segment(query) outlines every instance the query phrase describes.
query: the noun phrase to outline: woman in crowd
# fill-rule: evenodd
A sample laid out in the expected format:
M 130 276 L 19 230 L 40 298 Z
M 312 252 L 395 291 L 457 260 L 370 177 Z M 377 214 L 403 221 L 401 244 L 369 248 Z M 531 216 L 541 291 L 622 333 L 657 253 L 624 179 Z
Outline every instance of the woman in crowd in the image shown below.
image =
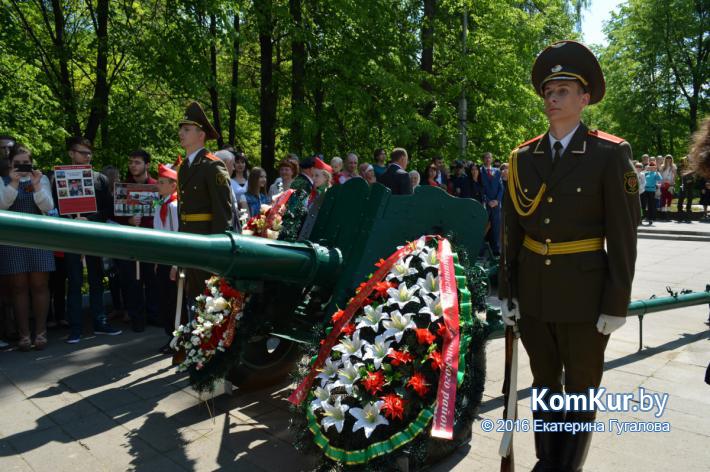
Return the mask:
M 55 270 L 54 253 L 46 250 L 0 246 L 0 274 L 10 276 L 14 311 L 20 337 L 18 344 L 20 350 L 26 351 L 30 349 L 32 344 L 30 334 L 30 308 L 33 312 L 35 321 L 35 349 L 42 350 L 47 345 L 46 320 L 49 308 L 49 273 Z M 0 209 L 39 215 L 51 211 L 54 206 L 49 180 L 39 170 L 33 169 L 31 152 L 27 148 L 16 144 L 10 152 L 10 174 L 3 178 L 4 187 L 0 196 Z
M 673 157 L 670 155 L 666 155 L 663 162 L 660 172 L 662 178 L 661 189 L 661 196 L 660 209 L 663 219 L 670 219 L 667 214 L 670 210 L 670 208 L 673 197 L 675 182 L 677 174 L 677 168 L 673 161 Z
M 289 189 L 293 180 L 298 173 L 298 165 L 291 160 L 285 158 L 279 165 L 278 170 L 280 178 L 275 181 L 269 188 L 268 195 L 271 200 L 274 196 Z
M 476 163 L 472 163 L 467 167 L 466 172 L 467 175 L 470 180 L 470 185 L 471 197 L 481 203 L 483 203 L 484 198 L 482 185 L 480 181 L 480 169 Z
M 436 178 L 439 171 L 434 163 L 430 163 L 426 168 L 424 172 L 424 180 L 421 185 L 427 185 L 442 188 L 446 191 L 446 188 L 437 182 Z
M 261 205 L 270 203 L 270 199 L 267 195 L 266 185 L 267 181 L 267 176 L 265 171 L 259 167 L 255 167 L 250 170 L 246 192 L 241 196 L 240 203 L 240 207 L 247 209 L 250 217 L 257 216 L 260 212 Z
M 231 177 L 232 182 L 231 186 L 234 194 L 237 201 L 241 201 L 241 197 L 246 193 L 247 189 L 249 175 L 250 173 L 248 160 L 244 152 L 238 151 L 234 153 L 234 171 Z
M 421 176 L 420 175 L 418 171 L 414 170 L 410 171 L 409 170 L 410 181 L 412 188 L 413 192 L 416 187 L 420 185 Z
M 645 185 L 643 194 L 641 196 L 641 206 L 645 213 L 645 217 L 650 226 L 651 225 L 656 218 L 656 204 L 655 199 L 656 191 L 660 188 L 662 179 L 661 175 L 657 170 L 656 164 L 654 160 L 651 160 L 644 174 L 645 178 Z

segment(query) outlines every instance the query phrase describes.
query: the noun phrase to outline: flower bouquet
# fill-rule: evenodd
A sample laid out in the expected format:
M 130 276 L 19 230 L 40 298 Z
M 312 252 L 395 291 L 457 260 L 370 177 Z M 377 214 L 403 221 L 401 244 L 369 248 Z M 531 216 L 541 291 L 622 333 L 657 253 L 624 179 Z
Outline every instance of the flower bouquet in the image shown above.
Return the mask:
M 184 348 L 186 355 L 184 360 L 178 367 L 178 371 L 197 370 L 202 370 L 218 351 L 223 352 L 231 346 L 237 324 L 242 317 L 247 296 L 243 293 L 233 289 L 225 279 L 213 275 L 207 282 L 205 292 L 196 298 L 197 305 L 193 320 L 174 331 L 171 346 L 175 348 Z
M 338 464 L 368 464 L 377 459 L 391 456 L 405 446 L 411 451 L 415 442 L 424 463 L 432 438 L 449 444 L 461 439 L 456 424 L 464 415 L 469 427 L 474 415 L 462 403 L 479 404 L 473 398 L 470 361 L 474 317 L 464 271 L 446 239 L 438 237 L 423 237 L 400 248 L 386 260 L 378 261 L 375 275 L 359 286 L 346 308 L 332 314 L 330 331 L 321 344 L 318 355 L 306 369 L 307 373 L 289 400 L 297 406 L 312 440 L 328 461 Z

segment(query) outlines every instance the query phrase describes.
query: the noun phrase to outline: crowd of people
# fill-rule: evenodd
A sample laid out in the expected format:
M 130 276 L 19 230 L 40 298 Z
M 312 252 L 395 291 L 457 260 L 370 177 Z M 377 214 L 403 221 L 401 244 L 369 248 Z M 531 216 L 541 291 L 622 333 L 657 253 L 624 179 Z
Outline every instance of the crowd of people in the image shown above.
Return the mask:
M 669 221 L 674 220 L 679 223 L 690 223 L 693 218 L 692 204 L 694 199 L 698 197 L 698 202 L 702 207 L 701 220 L 708 221 L 708 215 L 707 211 L 710 204 L 710 180 L 698 176 L 689 166 L 687 156 L 683 158 L 676 164 L 672 155 L 658 156 L 650 156 L 644 153 L 639 160 L 634 161 L 635 168 L 639 184 L 639 191 L 644 219 L 648 225 L 652 225 L 654 221 Z M 676 203 L 676 215 L 672 216 L 674 199 Z
M 19 350 L 42 349 L 47 345 L 47 328 L 64 327 L 69 329 L 68 343 L 79 343 L 83 327 L 82 288 L 86 271 L 89 306 L 95 334 L 116 335 L 122 332 L 110 323 L 125 322 L 136 332 L 144 331 L 146 324 L 162 326 L 170 338 L 174 323 L 177 268 L 123 260 L 107 260 L 101 257 L 4 246 L 0 246 L 1 305 L 0 314 L 0 348 L 9 346 L 8 341 L 16 341 Z M 453 196 L 477 200 L 487 209 L 489 226 L 487 241 L 494 257 L 500 253 L 501 212 L 509 166 L 485 152 L 480 162 L 456 160 L 450 167 L 440 156 L 428 161 L 420 171 L 410 169 L 408 152 L 402 148 L 374 150 L 372 162 L 363 162 L 357 153 L 349 151 L 344 158 L 334 156 L 327 161 L 321 154 L 302 159 L 290 153 L 277 164 L 278 177 L 270 183 L 264 169 L 253 165 L 243 151 L 228 147 L 213 153 L 223 163 L 229 177 L 231 208 L 231 228 L 238 231 L 248 218 L 254 216 L 277 195 L 290 188 L 306 190 L 309 205 L 330 188 L 354 179 L 363 179 L 369 184 L 380 182 L 397 195 L 412 194 L 417 186 L 437 187 Z M 138 149 L 127 156 L 127 175 L 122 179 L 116 166 L 107 166 L 92 175 L 97 207 L 96 212 L 70 216 L 81 220 L 175 231 L 179 230 L 177 173 L 169 166 L 159 165 L 157 179 L 150 175 L 152 160 L 148 151 Z M 690 221 L 692 200 L 699 195 L 705 218 L 710 199 L 710 183 L 688 171 L 685 158 L 676 165 L 671 155 L 654 157 L 643 155 L 639 161 L 634 161 L 645 220 L 650 224 L 657 219 L 670 219 L 673 200 L 677 200 L 677 221 Z M 9 136 L 0 136 L 0 209 L 40 215 L 58 216 L 57 193 L 51 171 L 43 173 L 35 168 L 30 150 Z M 160 197 L 154 217 L 114 215 L 113 196 L 115 182 L 157 185 Z M 93 145 L 83 137 L 68 140 L 67 152 L 69 164 L 86 165 L 92 163 Z M 104 302 L 104 278 L 110 288 L 112 312 L 107 314 Z M 31 335 L 30 321 L 34 319 L 34 339 Z M 168 342 L 160 350 L 169 353 Z

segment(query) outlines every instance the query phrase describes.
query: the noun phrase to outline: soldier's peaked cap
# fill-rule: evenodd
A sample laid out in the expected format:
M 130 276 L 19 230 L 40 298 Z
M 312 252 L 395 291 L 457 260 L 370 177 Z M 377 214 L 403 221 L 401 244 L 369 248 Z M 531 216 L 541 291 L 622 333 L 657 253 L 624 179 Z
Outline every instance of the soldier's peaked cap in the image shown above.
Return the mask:
M 537 93 L 542 97 L 544 85 L 548 82 L 554 80 L 577 80 L 590 95 L 590 105 L 601 101 L 605 93 L 605 79 L 600 65 L 594 54 L 584 45 L 576 41 L 564 40 L 552 44 L 542 51 L 536 59 L 532 69 L 532 83 Z
M 198 126 L 200 128 L 206 133 L 206 140 L 217 139 L 218 137 L 218 133 L 211 124 L 205 114 L 203 109 L 199 103 L 193 100 L 188 106 L 182 120 L 180 120 L 179 125 L 189 124 Z

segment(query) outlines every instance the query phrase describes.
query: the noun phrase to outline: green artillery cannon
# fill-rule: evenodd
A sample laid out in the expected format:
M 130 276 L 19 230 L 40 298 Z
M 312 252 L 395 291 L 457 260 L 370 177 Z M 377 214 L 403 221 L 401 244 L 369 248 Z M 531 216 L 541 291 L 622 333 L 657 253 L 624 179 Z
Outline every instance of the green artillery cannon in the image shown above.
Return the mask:
M 344 185 L 335 187 L 328 192 L 318 210 L 309 214 L 304 225 L 307 239 L 295 242 L 287 242 L 230 233 L 206 236 L 95 223 L 0 211 L 0 243 L 202 269 L 229 278 L 237 288 L 255 295 L 253 303 L 259 322 L 251 341 L 244 349 L 239 364 L 230 376 L 235 384 L 249 383 L 258 377 L 258 384 L 266 384 L 281 378 L 290 367 L 290 362 L 297 354 L 296 343 L 313 341 L 314 326 L 322 322 L 325 314 L 344 306 L 356 287 L 371 270 L 375 262 L 391 253 L 397 246 L 426 234 L 445 234 L 474 260 L 482 245 L 487 216 L 484 209 L 477 201 L 450 197 L 440 189 L 419 186 L 413 196 L 394 196 L 380 184 L 369 186 L 361 179 L 353 179 Z M 642 317 L 645 313 L 710 302 L 710 291 L 658 299 L 632 302 L 628 314 Z M 488 307 L 486 332 L 489 338 L 501 336 L 504 327 L 496 309 Z M 281 340 L 276 349 L 267 348 L 267 340 L 273 336 Z
M 327 193 L 317 212 L 313 211 L 307 216 L 302 234 L 308 233 L 307 240 L 288 242 L 231 233 L 205 236 L 185 233 L 171 233 L 153 230 L 0 211 L 0 243 L 202 269 L 229 278 L 237 288 L 252 294 L 253 311 L 258 313 L 259 325 L 248 347 L 244 349 L 237 371 L 230 376 L 235 384 L 242 384 L 256 373 L 260 383 L 264 384 L 281 377 L 290 366 L 287 361 L 296 355 L 295 342 L 313 342 L 314 326 L 337 307 L 343 307 L 357 286 L 372 269 L 374 263 L 393 252 L 396 247 L 426 234 L 447 234 L 456 245 L 475 258 L 482 244 L 487 216 L 483 207 L 476 201 L 451 197 L 439 189 L 419 186 L 413 196 L 394 196 L 382 185 L 369 185 L 362 179 L 354 179 L 344 185 L 335 187 Z M 266 341 L 274 336 L 281 340 L 276 350 L 267 348 Z

